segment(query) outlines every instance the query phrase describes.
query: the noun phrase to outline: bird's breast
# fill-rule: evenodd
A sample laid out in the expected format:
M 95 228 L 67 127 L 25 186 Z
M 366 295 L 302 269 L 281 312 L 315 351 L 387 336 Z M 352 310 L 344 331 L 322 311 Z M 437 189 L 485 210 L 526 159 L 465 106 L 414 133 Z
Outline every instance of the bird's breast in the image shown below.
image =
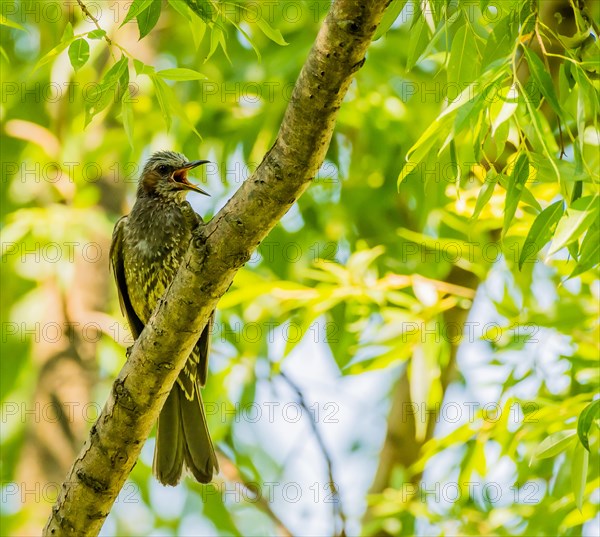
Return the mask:
M 162 218 L 157 218 L 156 212 L 151 222 L 142 223 L 134 219 L 130 221 L 124 239 L 124 267 L 127 289 L 131 303 L 137 315 L 143 323 L 147 323 L 158 301 L 164 294 L 173 279 L 186 252 L 191 238 L 191 230 L 189 230 L 183 217 L 177 218 L 172 215 L 166 215 Z

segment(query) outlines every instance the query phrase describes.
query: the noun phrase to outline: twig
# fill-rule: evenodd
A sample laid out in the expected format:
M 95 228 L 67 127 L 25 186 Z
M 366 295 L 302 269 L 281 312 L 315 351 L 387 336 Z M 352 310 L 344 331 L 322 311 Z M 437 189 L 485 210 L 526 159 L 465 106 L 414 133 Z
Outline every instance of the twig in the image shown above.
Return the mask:
M 104 31 L 99 24 L 99 22 L 91 13 L 88 9 L 86 5 L 80 0 L 76 0 L 81 9 L 84 15 L 90 19 L 95 25 L 98 30 Z M 108 45 L 112 45 L 111 39 L 107 35 L 105 31 L 103 36 L 106 41 Z
M 268 516 L 272 519 L 279 531 L 281 537 L 292 537 L 293 535 L 284 523 L 272 509 L 269 503 L 262 494 L 258 495 L 251 483 L 246 477 L 244 477 L 240 470 L 229 457 L 219 450 L 219 459 L 220 473 L 223 474 L 228 481 L 237 483 L 245 489 L 247 495 L 256 499 L 252 503 L 257 506 Z
M 334 499 L 332 503 L 333 507 L 334 523 L 334 533 L 335 537 L 346 537 L 346 517 L 338 490 L 334 479 L 333 462 L 315 420 L 310 418 L 310 425 L 321 452 L 326 462 L 328 473 L 328 484 Z M 303 393 L 298 385 L 287 375 L 281 370 L 279 375 L 296 393 L 300 405 L 307 415 L 311 417 L 311 413 L 307 404 Z M 338 532 L 337 525 L 338 519 L 340 522 L 340 528 Z
M 542 53 L 543 60 L 548 73 L 552 72 L 547 58 L 548 54 L 545 47 L 544 43 L 538 28 L 538 23 L 536 20 L 535 34 Z M 566 157 L 565 147 L 562 129 L 560 116 L 556 114 L 559 132 L 559 142 L 561 150 L 559 158 L 561 161 L 565 155 Z

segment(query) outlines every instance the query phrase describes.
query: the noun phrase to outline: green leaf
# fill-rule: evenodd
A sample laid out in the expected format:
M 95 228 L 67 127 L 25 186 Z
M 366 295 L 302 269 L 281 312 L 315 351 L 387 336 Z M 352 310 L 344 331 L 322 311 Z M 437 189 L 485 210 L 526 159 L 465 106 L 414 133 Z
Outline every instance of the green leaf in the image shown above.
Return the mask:
M 129 91 L 126 91 L 124 97 L 123 95 L 122 104 L 121 115 L 124 129 L 128 139 L 130 145 L 133 150 L 134 148 L 134 122 L 132 106 L 129 100 Z
M 424 159 L 437 141 L 441 132 L 445 132 L 449 127 L 452 118 L 447 117 L 440 120 L 439 118 L 430 125 L 408 152 L 406 158 L 406 163 L 400 173 L 397 181 L 398 189 L 403 181 L 407 178 Z
M 586 70 L 590 75 L 593 73 L 600 74 L 600 46 L 597 41 L 591 33 L 589 33 L 581 52 L 581 59 L 582 61 L 580 65 L 582 69 Z
M 576 430 L 572 429 L 555 432 L 544 439 L 537 448 L 534 454 L 534 458 L 538 459 L 538 460 L 552 457 L 565 450 L 568 446 L 575 438 Z
M 561 199 L 545 208 L 536 218 L 533 223 L 522 248 L 518 263 L 520 271 L 524 263 L 528 258 L 535 257 L 544 245 L 551 240 L 554 226 L 558 223 L 564 212 L 564 202 Z
M 189 127 L 200 139 L 201 137 L 194 124 L 190 122 L 180 102 L 169 86 L 160 77 L 155 74 L 150 76 L 155 88 L 157 99 L 167 126 L 167 130 L 170 129 L 172 121 L 172 116 L 176 115 L 189 126 Z
M 588 96 L 590 108 L 590 117 L 597 117 L 600 113 L 600 107 L 596 88 L 590 81 L 585 71 L 577 65 L 573 68 L 572 73 L 573 77 L 579 86 L 582 93 Z
M 489 91 L 496 84 L 505 77 L 505 70 L 503 69 L 496 72 L 488 72 L 483 74 L 475 81 L 467 87 L 453 100 L 449 106 L 442 111 L 438 117 L 438 120 L 458 111 L 462 108 L 477 101 L 484 101 L 489 95 Z
M 123 56 L 120 60 L 115 63 L 105 74 L 102 80 L 102 84 L 109 86 L 113 86 L 121 79 L 123 71 L 127 69 L 128 65 L 128 61 L 127 57 Z
M 583 191 L 583 181 L 576 181 L 574 185 L 573 184 L 573 189 L 571 197 L 571 203 L 575 202 L 578 199 L 582 197 Z M 576 155 L 580 153 L 577 149 L 575 152 Z M 578 147 L 576 143 L 573 147 Z
M 579 258 L 579 242 L 575 241 L 570 243 L 566 246 L 570 256 L 575 260 L 577 261 Z
M 426 130 L 409 150 L 406 157 L 406 163 L 400 173 L 397 182 L 398 189 L 401 184 L 415 169 L 429 153 L 442 135 L 446 135 L 446 142 L 439 151 L 441 152 L 459 130 L 456 124 L 452 130 L 452 124 L 454 120 L 458 121 L 458 116 L 461 112 L 461 124 L 466 122 L 478 112 L 484 101 L 485 90 L 503 76 L 503 72 L 486 74 L 463 90 L 460 94 L 447 108 L 442 111 L 435 121 L 430 124 Z M 463 107 L 467 111 L 462 113 Z M 452 116 L 456 113 L 456 117 Z
M 409 42 L 407 57 L 407 64 L 406 69 L 409 71 L 415 66 L 429 42 L 429 28 L 422 13 L 418 11 L 415 16 L 416 18 L 411 29 L 411 33 L 412 37 Z
M 210 42 L 210 46 L 208 54 L 206 60 L 210 59 L 215 52 L 220 42 L 222 35 L 222 30 L 219 26 L 215 26 L 211 28 Z
M 214 23 L 211 28 L 210 43 L 210 47 L 209 52 L 205 60 L 206 62 L 214 54 L 219 46 L 221 47 L 225 56 L 231 65 L 231 61 L 228 55 L 227 48 L 227 42 L 223 32 L 223 28 L 220 24 Z
M 536 171 L 536 182 L 545 182 L 549 183 L 556 182 L 556 173 L 554 167 L 555 164 L 559 171 L 561 183 L 569 183 L 579 181 L 592 183 L 592 179 L 586 172 L 580 173 L 577 171 L 577 167 L 575 163 L 564 160 L 560 160 L 550 163 L 546 155 L 539 153 L 529 153 L 531 167 Z
M 567 36 L 557 33 L 556 36 L 566 49 L 576 49 L 580 47 L 590 36 L 590 27 L 576 33 L 572 36 Z
M 368 269 L 372 266 L 375 261 L 385 253 L 385 248 L 380 245 L 373 248 L 359 251 L 352 254 L 346 263 L 346 267 L 352 278 L 354 278 L 357 282 L 360 279 L 368 278 Z M 315 262 L 317 263 L 325 268 L 333 267 L 333 264 L 329 262 Z
M 546 69 L 544 64 L 538 56 L 527 47 L 523 47 L 523 49 L 529 65 L 531 74 L 537 85 L 539 90 L 546 99 L 555 113 L 561 118 L 563 113 L 555 91 L 554 84 L 551 76 Z
M 393 0 L 390 4 L 386 9 L 373 39 L 373 40 L 377 40 L 387 33 L 398 17 L 406 4 L 408 0 Z
M 129 9 L 124 20 L 119 27 L 121 27 L 125 24 L 130 21 L 143 11 L 147 9 L 151 4 L 151 3 L 156 2 L 160 3 L 160 0 L 134 0 L 131 4 Z
M 516 85 L 512 85 L 504 88 L 497 92 L 496 97 L 497 97 L 489 108 L 490 112 L 491 126 L 492 130 L 490 135 L 494 136 L 498 128 L 511 117 L 514 115 L 518 107 L 518 88 Z
M 600 223 L 597 219 L 587 232 L 583 240 L 577 266 L 570 275 L 569 278 L 575 277 L 587 271 L 592 269 L 600 264 Z
M 106 31 L 102 29 L 96 29 L 89 32 L 88 32 L 87 36 L 88 38 L 93 40 L 97 39 L 101 39 L 106 35 Z
M 172 80 L 178 81 L 201 80 L 208 78 L 201 73 L 191 69 L 185 68 L 173 68 L 171 69 L 166 69 L 156 72 L 156 75 L 162 78 Z
M 154 67 L 145 64 L 139 60 L 135 59 L 133 61 L 135 70 L 137 75 L 145 75 L 150 76 L 155 74 L 155 70 Z
M 256 23 L 256 24 L 264 34 L 266 36 L 271 40 L 276 43 L 282 46 L 286 46 L 288 44 L 283 37 L 280 30 L 272 28 L 265 18 L 260 18 Z
M 129 69 L 121 69 L 119 76 L 115 93 L 115 102 L 120 102 L 123 98 L 129 86 Z
M 52 49 L 41 58 L 38 61 L 34 67 L 33 71 L 37 70 L 42 66 L 48 63 L 58 56 L 62 52 L 70 45 L 72 39 L 60 43 Z
M 253 49 L 256 55 L 259 63 L 263 60 L 262 59 L 259 48 L 256 45 L 254 41 L 250 35 L 243 29 L 241 25 L 237 24 L 234 20 L 230 18 L 229 21 L 246 39 Z
M 78 70 L 88 61 L 90 54 L 90 50 L 88 42 L 84 39 L 77 39 L 73 41 L 69 47 L 68 53 L 71 64 L 76 72 Z
M 423 57 L 427 57 L 438 52 L 440 47 L 440 46 L 444 48 L 444 50 L 449 49 L 449 28 L 447 22 L 436 21 L 436 27 L 428 41 L 426 46 L 419 56 Z M 465 22 L 461 19 L 453 25 L 459 27 Z M 438 45 L 439 40 L 443 40 L 443 44 L 439 46 Z M 447 59 L 447 51 L 444 54 Z M 427 16 L 426 21 L 427 23 Z
M 500 175 L 492 168 L 487 172 L 485 181 L 478 195 L 473 214 L 471 218 L 473 220 L 479 217 L 480 213 L 490 200 Z
M 509 228 L 515 215 L 518 204 L 521 198 L 524 186 L 529 176 L 529 160 L 527 154 L 522 152 L 519 156 L 510 176 L 506 197 L 504 215 L 504 220 L 502 234 L 504 237 Z
M 577 99 L 577 127 L 578 135 L 576 142 L 578 142 L 573 144 L 576 169 L 580 174 L 583 170 L 583 158 L 582 154 L 584 149 L 584 138 L 586 118 L 583 92 L 578 92 Z M 581 197 L 581 192 L 579 196 L 576 196 L 577 192 L 575 190 L 571 202 L 575 201 L 576 197 Z
M 513 22 L 513 15 L 509 14 L 495 25 L 494 29 L 488 38 L 482 57 L 482 67 L 486 68 L 495 62 L 507 58 L 511 54 L 514 46 L 515 46 L 514 33 L 516 26 Z
M 172 121 L 170 110 L 169 101 L 169 89 L 165 82 L 160 78 L 154 75 L 150 76 L 150 77 L 154 85 L 157 98 L 161 111 L 167 127 L 167 131 L 170 130 L 171 125 Z
M 548 255 L 550 256 L 569 244 L 577 240 L 592 224 L 596 220 L 598 211 L 598 196 L 587 196 L 578 199 L 568 208 L 565 214 L 558 224 Z
M 174 9 L 187 20 L 190 22 L 193 20 L 191 14 L 190 10 L 187 4 L 184 0 L 168 0 L 169 4 Z
M 214 13 L 214 8 L 212 4 L 209 0 L 185 0 L 190 9 L 200 17 L 204 22 L 208 23 L 213 21 Z
M 194 14 L 184 0 L 169 0 L 169 4 L 181 15 L 189 22 L 189 30 L 196 50 L 198 49 L 205 33 L 207 24 L 203 19 L 198 20 L 198 16 Z
M 231 60 L 229 57 L 227 49 L 227 41 L 225 37 L 226 34 L 222 31 L 219 38 L 219 43 L 224 54 L 229 63 L 232 64 Z
M 74 39 L 74 31 L 71 22 L 68 22 L 63 32 L 61 39 L 61 43 L 65 43 L 70 42 Z
M 473 97 L 474 98 L 467 102 L 461 107 L 457 111 L 453 129 L 450 135 L 454 136 L 465 129 L 470 128 L 474 130 L 481 124 L 480 113 L 485 103 L 481 95 L 478 95 Z M 482 144 L 478 144 L 479 147 Z M 444 148 L 446 144 L 442 147 Z
M 589 430 L 594 422 L 600 420 L 600 399 L 596 399 L 583 409 L 579 417 L 577 425 L 577 432 L 582 446 L 589 452 Z
M 453 138 L 450 143 L 450 168 L 452 172 L 457 192 L 458 194 L 460 187 L 461 175 L 461 171 L 460 167 L 458 163 L 457 153 L 455 140 Z
M 194 21 L 189 23 L 188 27 L 194 44 L 195 50 L 199 48 L 202 41 L 206 32 L 207 25 L 204 21 L 195 19 L 194 17 Z
M 560 98 L 564 103 L 569 98 L 571 91 L 571 83 L 574 83 L 574 79 L 570 76 L 568 70 L 570 70 L 571 66 L 570 62 L 560 63 L 558 81 L 559 94 Z
M 462 252 L 470 251 L 469 255 L 461 256 L 456 260 L 457 266 L 464 269 L 483 276 L 485 275 L 485 269 L 481 267 L 488 261 L 479 247 L 473 247 L 473 243 L 455 238 L 437 237 L 428 236 L 422 233 L 418 233 L 404 228 L 399 228 L 397 233 L 401 238 L 416 243 L 422 250 L 429 249 L 433 252 L 447 249 L 457 249 Z
M 542 208 L 537 200 L 526 186 L 523 186 L 522 193 L 520 203 L 526 204 L 533 208 L 536 213 L 542 212 Z M 510 178 L 504 175 L 500 175 L 499 184 L 508 191 L 509 186 Z M 530 167 L 531 170 L 531 164 Z
M 128 70 L 128 58 L 124 56 L 119 60 L 105 73 L 100 83 L 96 88 L 96 93 L 93 99 L 91 94 L 89 94 L 85 110 L 85 127 L 92 121 L 93 117 L 106 108 L 112 100 L 117 101 L 126 89 L 126 87 L 117 88 L 117 84 L 125 79 L 124 71 Z
M 455 84 L 461 86 L 470 83 L 476 78 L 479 62 L 478 53 L 475 36 L 469 24 L 464 24 L 458 30 L 453 38 L 447 72 L 449 84 Z
M 136 18 L 140 35 L 139 34 L 139 39 L 143 38 L 154 28 L 160 17 L 162 1 L 155 1 L 150 4 L 150 6 L 137 15 Z
M 581 513 L 587 478 L 589 459 L 589 452 L 579 443 L 577 443 L 574 448 L 571 473 L 572 484 L 572 488 L 576 505 Z
M 463 90 L 449 106 L 443 110 L 409 150 L 406 157 L 406 163 L 398 177 L 397 184 L 399 189 L 401 183 L 408 177 L 429 153 L 442 135 L 446 137 L 446 141 L 440 150 L 440 153 L 457 133 L 461 124 L 467 124 L 472 117 L 476 116 L 484 102 L 487 89 L 492 86 L 500 79 L 504 77 L 504 71 L 497 72 L 487 72 L 476 81 Z M 456 122 L 453 129 L 452 122 Z M 461 120 L 457 119 L 459 115 Z
M 5 17 L 4 15 L 0 14 L 0 25 L 6 26 L 15 29 L 22 31 L 26 31 L 24 27 L 21 25 Z
M 504 152 L 510 131 L 509 125 L 506 121 L 497 126 L 497 128 L 492 136 L 495 146 L 498 155 L 502 155 Z

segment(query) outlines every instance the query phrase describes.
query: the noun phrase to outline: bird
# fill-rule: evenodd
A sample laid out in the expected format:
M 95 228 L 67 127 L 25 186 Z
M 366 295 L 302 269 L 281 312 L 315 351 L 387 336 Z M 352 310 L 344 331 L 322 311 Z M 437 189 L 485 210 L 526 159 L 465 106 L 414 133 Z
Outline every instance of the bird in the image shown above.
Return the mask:
M 154 153 L 147 161 L 139 178 L 135 202 L 129 215 L 121 217 L 115 224 L 110 251 L 110 263 L 116 284 L 122 313 L 126 318 L 133 336 L 137 339 L 176 274 L 190 243 L 194 229 L 203 224 L 203 220 L 192 208 L 185 196 L 191 191 L 206 195 L 210 194 L 188 181 L 187 174 L 192 169 L 209 162 L 205 160 L 190 161 L 181 153 L 163 150 Z M 209 342 L 214 316 L 214 311 L 167 398 L 159 416 L 153 462 L 153 473 L 161 484 L 175 486 L 180 482 L 184 466 L 199 483 L 209 483 L 219 467 L 208 428 L 201 392 L 207 380 Z

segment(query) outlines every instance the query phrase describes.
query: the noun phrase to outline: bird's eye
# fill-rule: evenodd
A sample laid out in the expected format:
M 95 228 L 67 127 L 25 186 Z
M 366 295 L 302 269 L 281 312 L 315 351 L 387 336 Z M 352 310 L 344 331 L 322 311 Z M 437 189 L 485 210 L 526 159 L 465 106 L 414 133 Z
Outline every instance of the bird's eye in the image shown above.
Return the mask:
M 168 166 L 164 165 L 161 165 L 156 169 L 162 174 L 166 173 L 168 170 Z

